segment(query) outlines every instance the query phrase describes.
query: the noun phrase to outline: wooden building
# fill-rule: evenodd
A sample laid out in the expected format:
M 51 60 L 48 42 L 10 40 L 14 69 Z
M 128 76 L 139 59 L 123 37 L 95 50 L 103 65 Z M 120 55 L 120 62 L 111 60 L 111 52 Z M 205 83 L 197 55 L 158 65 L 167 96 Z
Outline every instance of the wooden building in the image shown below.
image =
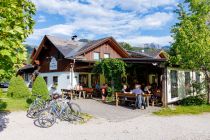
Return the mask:
M 150 52 L 143 52 L 145 51 L 137 52 L 127 51 L 122 48 L 116 41 L 113 37 L 109 37 L 91 41 L 85 39 L 77 40 L 73 38 L 69 40 L 64 40 L 53 36 L 45 35 L 41 43 L 37 49 L 33 51 L 31 58 L 32 58 L 31 64 L 39 67 L 37 69 L 44 78 L 46 82 L 49 89 L 56 86 L 57 88 L 57 92 L 61 92 L 61 89 L 68 89 L 73 88 L 79 83 L 86 87 L 90 87 L 94 88 L 96 83 L 101 85 L 105 82 L 105 78 L 101 75 L 96 74 L 92 73 L 92 69 L 95 62 L 102 59 L 111 58 L 120 58 L 128 64 L 126 82 L 131 85 L 136 81 L 140 82 L 142 84 L 151 84 L 156 83 L 158 87 L 161 91 L 161 95 L 163 103 L 165 104 L 179 100 L 187 95 L 187 91 L 184 89 L 180 89 L 180 87 L 185 87 L 185 85 L 192 82 L 196 76 L 192 77 L 197 73 L 187 70 L 187 71 L 169 67 L 166 65 L 167 60 L 167 56 L 165 52 L 161 50 L 154 51 Z M 179 77 L 181 74 L 185 74 L 180 78 L 183 78 L 181 82 Z M 190 81 L 188 80 L 190 75 Z

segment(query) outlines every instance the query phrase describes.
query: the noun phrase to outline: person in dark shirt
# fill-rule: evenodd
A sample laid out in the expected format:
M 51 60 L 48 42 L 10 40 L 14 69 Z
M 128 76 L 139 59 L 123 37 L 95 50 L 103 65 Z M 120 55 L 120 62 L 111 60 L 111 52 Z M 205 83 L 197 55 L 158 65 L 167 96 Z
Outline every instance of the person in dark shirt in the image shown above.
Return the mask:
M 131 93 L 131 92 L 130 88 L 126 85 L 123 85 L 123 86 L 122 92 L 125 93 Z

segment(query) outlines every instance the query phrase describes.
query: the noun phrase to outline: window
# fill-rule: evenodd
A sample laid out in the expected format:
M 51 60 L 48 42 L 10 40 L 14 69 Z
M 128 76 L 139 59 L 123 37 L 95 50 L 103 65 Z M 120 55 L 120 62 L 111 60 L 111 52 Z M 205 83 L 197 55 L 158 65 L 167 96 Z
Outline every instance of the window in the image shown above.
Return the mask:
M 177 71 L 173 70 L 172 69 L 170 74 L 171 82 L 171 98 L 179 97 L 178 96 L 178 84 L 177 81 L 178 83 L 177 76 Z
M 57 76 L 53 76 L 53 85 L 56 86 L 58 85 L 58 77 Z
M 196 72 L 196 82 L 199 83 L 200 83 L 200 73 L 198 72 Z
M 47 77 L 43 77 L 47 85 L 48 79 Z
M 191 91 L 191 87 L 190 78 L 190 72 L 185 72 L 185 91 L 186 95 L 190 95 Z
M 99 60 L 100 58 L 100 53 L 96 52 L 94 52 L 93 55 L 93 59 L 95 60 Z
M 110 58 L 110 54 L 108 53 L 104 53 L 104 58 Z

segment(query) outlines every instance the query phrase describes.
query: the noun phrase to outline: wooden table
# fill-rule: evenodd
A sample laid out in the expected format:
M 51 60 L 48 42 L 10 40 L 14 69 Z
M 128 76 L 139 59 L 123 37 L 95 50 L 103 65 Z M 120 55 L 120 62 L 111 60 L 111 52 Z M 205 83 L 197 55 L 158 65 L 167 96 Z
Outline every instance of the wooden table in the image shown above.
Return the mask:
M 71 101 L 73 98 L 73 96 L 78 96 L 79 100 L 81 98 L 81 94 L 83 94 L 83 98 L 85 98 L 85 91 L 83 90 L 69 89 L 61 89 L 63 95 L 67 94 L 65 95 L 70 96 Z

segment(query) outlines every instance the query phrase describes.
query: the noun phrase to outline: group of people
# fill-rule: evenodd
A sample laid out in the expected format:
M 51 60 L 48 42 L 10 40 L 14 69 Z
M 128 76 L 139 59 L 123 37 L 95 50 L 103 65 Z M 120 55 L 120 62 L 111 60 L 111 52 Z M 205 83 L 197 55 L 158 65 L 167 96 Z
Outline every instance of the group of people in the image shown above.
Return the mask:
M 143 95 L 143 94 L 147 93 L 145 94 L 149 94 L 151 93 L 150 89 L 151 87 L 149 85 L 144 87 L 143 91 L 140 84 L 135 84 L 135 87 L 132 91 L 127 85 L 123 85 L 123 87 L 122 92 L 125 93 L 134 94 L 136 95 L 136 99 L 135 106 L 137 109 L 142 109 L 142 105 L 144 108 L 145 109 L 146 109 L 146 105 Z

